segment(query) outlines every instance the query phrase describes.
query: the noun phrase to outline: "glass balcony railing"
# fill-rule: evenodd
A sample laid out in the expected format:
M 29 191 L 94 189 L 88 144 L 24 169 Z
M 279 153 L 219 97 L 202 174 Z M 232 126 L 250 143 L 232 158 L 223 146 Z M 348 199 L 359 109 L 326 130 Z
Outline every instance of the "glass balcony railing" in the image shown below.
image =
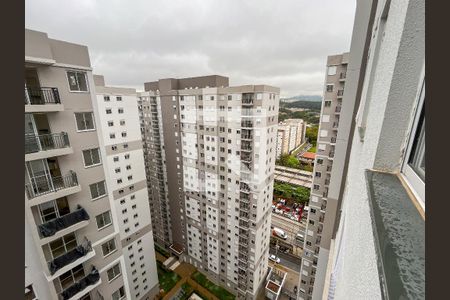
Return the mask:
M 96 284 L 100 279 L 100 275 L 98 271 L 94 266 L 89 274 L 73 284 L 62 292 L 61 295 L 62 300 L 66 300 L 70 299 L 77 294 L 85 289 L 89 286 Z
M 55 274 L 56 272 L 62 268 L 84 256 L 92 250 L 91 242 L 86 239 L 84 242 L 73 249 L 67 252 L 66 253 L 55 258 L 49 262 L 48 263 L 49 270 L 51 275 Z

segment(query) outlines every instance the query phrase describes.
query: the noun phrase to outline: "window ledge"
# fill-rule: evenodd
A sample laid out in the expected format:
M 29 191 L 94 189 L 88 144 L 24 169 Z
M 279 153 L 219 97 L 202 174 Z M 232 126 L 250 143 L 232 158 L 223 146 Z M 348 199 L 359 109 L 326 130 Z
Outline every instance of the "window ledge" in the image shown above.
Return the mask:
M 369 195 L 374 237 L 378 260 L 378 268 L 380 276 L 380 284 L 384 299 L 425 299 L 425 222 L 412 199 L 400 180 L 395 174 L 383 173 L 370 170 L 366 170 L 366 178 Z

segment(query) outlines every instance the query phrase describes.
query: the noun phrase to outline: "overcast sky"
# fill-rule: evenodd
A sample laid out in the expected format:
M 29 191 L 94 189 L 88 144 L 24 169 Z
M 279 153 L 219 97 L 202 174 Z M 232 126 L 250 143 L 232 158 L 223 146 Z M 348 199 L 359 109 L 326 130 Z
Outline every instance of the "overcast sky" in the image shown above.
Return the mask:
M 82 0 L 72 1 L 50 0 L 26 0 L 26 28 L 47 32 L 49 37 L 87 45 L 89 48 L 94 74 L 104 74 L 107 85 L 130 86 L 143 91 L 143 82 L 172 77 L 187 77 L 217 74 L 230 77 L 230 85 L 253 84 L 266 84 L 281 87 L 281 96 L 308 95 L 322 95 L 327 55 L 338 54 L 349 50 L 356 0 L 155 0 Z

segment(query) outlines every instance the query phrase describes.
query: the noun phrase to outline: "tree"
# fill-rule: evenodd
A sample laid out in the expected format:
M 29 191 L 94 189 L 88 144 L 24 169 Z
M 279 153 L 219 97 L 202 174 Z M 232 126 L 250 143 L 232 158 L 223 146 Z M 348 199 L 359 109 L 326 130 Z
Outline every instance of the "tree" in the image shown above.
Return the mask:
M 305 135 L 309 142 L 310 143 L 314 146 L 316 146 L 317 142 L 318 132 L 318 126 L 316 126 L 306 127 L 306 131 Z

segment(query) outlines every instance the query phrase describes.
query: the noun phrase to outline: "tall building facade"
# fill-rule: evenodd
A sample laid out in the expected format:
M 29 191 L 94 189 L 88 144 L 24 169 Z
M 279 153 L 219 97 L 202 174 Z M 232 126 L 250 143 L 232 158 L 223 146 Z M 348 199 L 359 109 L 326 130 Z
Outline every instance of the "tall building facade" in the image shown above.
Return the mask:
M 108 184 L 109 179 L 105 174 L 107 157 L 101 133 L 101 122 L 96 110 L 96 100 L 95 86 L 87 47 L 49 38 L 45 33 L 25 29 L 25 205 L 26 239 L 25 294 L 42 299 L 74 300 L 79 299 L 137 299 L 130 290 L 126 259 L 123 254 L 123 241 L 115 211 L 110 199 L 114 191 Z
M 225 287 L 242 299 L 258 299 L 264 292 L 264 282 L 267 271 L 270 234 L 270 208 L 272 199 L 278 116 L 279 88 L 262 85 L 228 87 L 228 77 L 216 76 L 177 79 L 166 79 L 145 83 L 146 94 L 141 95 L 143 133 L 149 158 L 157 162 L 156 167 L 162 172 L 154 172 L 155 176 L 151 176 L 151 183 L 166 189 L 151 200 L 152 218 L 165 226 L 163 230 L 169 230 L 170 234 L 161 235 L 161 239 L 156 236 L 155 241 L 163 240 L 160 246 L 166 246 L 175 255 L 195 266 L 211 280 Z M 164 154 L 158 157 L 158 149 Z
M 424 61 L 425 57 L 425 2 L 416 0 L 398 1 L 357 1 L 355 19 L 346 75 L 346 84 L 339 123 L 322 232 L 326 234 L 327 251 L 323 247 L 324 237 L 321 238 L 317 265 L 311 299 L 423 299 L 425 295 L 425 259 L 424 255 L 425 209 L 425 105 Z M 310 274 L 306 258 L 302 265 L 301 279 L 308 284 Z M 319 131 L 319 149 L 324 132 Z M 305 298 L 300 292 L 299 299 Z M 320 158 L 316 158 L 316 168 Z
M 290 153 L 299 147 L 303 143 L 305 142 L 306 126 L 306 122 L 301 119 L 287 119 L 278 124 L 277 143 L 277 148 L 276 157 L 279 158 L 282 154 L 286 154 Z
M 323 257 L 328 257 L 330 246 L 331 234 L 330 230 L 324 230 L 327 222 L 331 222 L 334 218 L 327 218 L 326 215 L 334 215 L 337 204 L 334 199 L 328 199 L 328 193 L 334 160 L 337 139 L 345 84 L 348 61 L 348 52 L 344 54 L 329 56 L 327 60 L 326 76 L 319 128 L 318 131 L 317 150 L 314 167 L 313 176 L 313 181 L 309 203 L 310 209 L 307 220 L 304 248 L 300 275 L 299 294 L 299 299 L 312 299 L 313 289 L 321 289 L 315 282 L 317 278 L 320 283 L 325 276 L 326 268 L 318 269 L 318 262 Z
M 96 86 L 96 102 L 94 106 L 99 134 L 107 185 L 109 191 L 108 195 L 114 220 L 118 226 L 120 242 L 119 246 L 122 250 L 130 293 L 130 299 L 154 299 L 155 295 L 159 293 L 159 288 L 155 257 L 155 253 L 146 178 L 139 120 L 139 113 L 137 105 L 138 98 L 135 89 L 105 86 L 103 76 L 93 75 Z

